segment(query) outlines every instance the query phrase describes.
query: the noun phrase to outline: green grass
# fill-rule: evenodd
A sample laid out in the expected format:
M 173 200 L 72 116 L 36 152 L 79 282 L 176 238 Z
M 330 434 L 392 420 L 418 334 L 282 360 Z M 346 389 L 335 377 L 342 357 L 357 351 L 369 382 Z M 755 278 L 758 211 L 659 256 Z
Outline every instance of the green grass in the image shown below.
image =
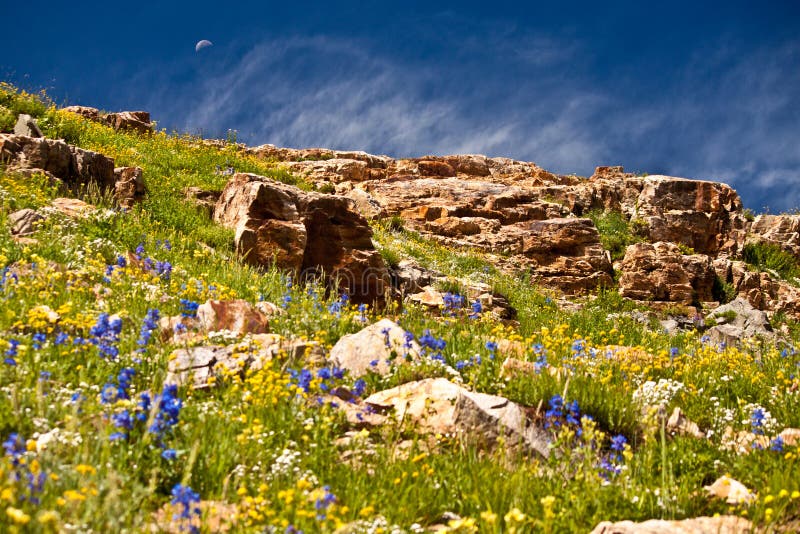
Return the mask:
M 589 212 L 587 216 L 592 219 L 600 234 L 602 244 L 605 249 L 610 251 L 613 262 L 624 257 L 627 246 L 644 240 L 640 233 L 640 226 L 634 222 L 628 221 L 621 212 L 612 210 L 601 210 L 597 209 Z
M 463 518 L 450 532 L 587 532 L 602 520 L 679 518 L 720 513 L 746 514 L 764 529 L 799 517 L 797 447 L 738 454 L 724 448 L 723 431 L 749 431 L 753 403 L 765 408 L 776 422 L 765 433 L 769 439 L 782 427 L 800 427 L 799 354 L 770 344 L 721 349 L 702 341 L 700 331 L 666 336 L 635 320 L 642 308 L 607 289 L 580 300 L 578 309 L 564 309 L 556 295 L 536 287 L 526 275 L 499 270 L 479 251 L 446 248 L 392 221 L 374 222 L 376 244 L 390 264 L 408 257 L 449 277 L 442 289 L 460 292 L 468 281 L 486 283 L 517 310 L 517 322 L 470 317 L 470 307 L 452 313 L 409 305 L 361 312 L 353 306 L 333 307 L 338 295 L 318 285 L 293 283 L 278 268 L 245 266 L 232 252 L 232 235 L 184 200 L 181 191 L 190 185 L 219 192 L 227 179 L 213 172 L 219 164 L 293 183 L 294 179 L 269 163 L 245 156 L 232 145 L 222 149 L 202 145 L 196 138 L 158 133 L 146 137 L 122 133 L 49 108 L 41 99 L 2 87 L 3 106 L 39 115 L 44 131 L 114 157 L 117 165 L 142 166 L 148 191 L 146 201 L 129 212 L 115 211 L 109 194 L 93 189 L 77 192 L 57 190 L 41 179 L 1 171 L 0 179 L 0 351 L 15 364 L 0 363 L 0 442 L 16 433 L 26 440 L 51 436 L 48 446 L 0 457 L 0 531 L 43 532 L 63 531 L 140 532 L 184 526 L 164 509 L 176 484 L 191 486 L 209 506 L 203 510 L 201 531 L 212 532 L 214 514 L 239 518 L 233 532 L 285 531 L 290 524 L 307 532 L 333 532 L 344 524 L 360 532 L 435 525 L 447 511 Z M 446 376 L 476 391 L 501 395 L 526 407 L 532 421 L 544 425 L 550 401 L 557 394 L 594 420 L 574 425 L 548 426 L 553 452 L 547 459 L 477 445 L 467 436 L 427 436 L 409 424 L 361 430 L 350 426 L 337 410 L 316 400 L 324 392 L 318 379 L 300 394 L 290 370 L 317 372 L 322 363 L 280 355 L 243 379 L 232 375 L 206 391 L 177 390 L 182 404 L 177 423 L 158 440 L 149 429 L 155 415 L 136 407 L 143 392 L 155 397 L 163 391 L 170 354 L 186 345 L 161 338 L 155 330 L 145 346 L 138 344 L 148 310 L 158 309 L 162 317 L 182 314 L 182 299 L 201 303 L 210 298 L 264 300 L 279 304 L 284 312 L 269 321 L 273 334 L 316 341 L 327 351 L 342 337 L 387 316 L 420 339 L 426 331 L 446 344 L 441 357 L 453 371 L 428 358 L 418 365 L 394 366 L 390 375 L 367 375 L 365 395 L 420 378 Z M 17 243 L 8 231 L 7 214 L 24 207 L 40 209 L 60 194 L 79 194 L 104 209 L 83 220 L 51 215 L 26 244 Z M 708 440 L 666 435 L 658 411 L 641 405 L 646 385 L 660 380 L 681 386 L 663 399 L 663 414 L 678 406 L 710 436 Z M 760 494 L 755 503 L 731 506 L 704 496 L 702 488 L 726 472 Z M 105 340 L 120 350 L 117 358 L 103 357 L 92 330 L 102 312 L 121 316 L 120 337 Z M 596 215 L 600 232 L 621 245 L 637 238 L 621 214 Z M 104 403 L 102 394 L 125 367 L 134 369 L 128 398 Z M 168 277 L 138 266 L 129 255 L 142 245 L 141 257 L 173 265 Z M 512 376 L 502 370 L 507 356 L 537 365 L 536 371 Z M 125 439 L 111 440 L 125 411 L 135 416 Z M 617 458 L 609 446 L 613 435 L 625 435 L 629 445 Z M 354 387 L 355 377 L 326 380 L 325 387 Z M 782 317 L 793 343 L 800 339 L 800 325 Z M 611 460 L 620 470 L 611 476 L 600 468 L 602 460 Z M 41 488 L 27 485 L 40 472 L 45 476 Z M 514 351 L 493 350 L 491 343 L 508 344 Z M 175 460 L 162 457 L 163 449 L 175 449 Z M 127 267 L 108 268 L 128 257 Z M 195 343 L 220 342 L 206 335 Z
M 770 271 L 776 274 L 782 279 L 790 282 L 796 285 L 800 283 L 800 261 L 792 254 L 783 250 L 780 246 L 772 243 L 760 242 L 753 242 L 745 244 L 743 248 L 741 254 L 743 260 L 754 269 L 761 271 Z

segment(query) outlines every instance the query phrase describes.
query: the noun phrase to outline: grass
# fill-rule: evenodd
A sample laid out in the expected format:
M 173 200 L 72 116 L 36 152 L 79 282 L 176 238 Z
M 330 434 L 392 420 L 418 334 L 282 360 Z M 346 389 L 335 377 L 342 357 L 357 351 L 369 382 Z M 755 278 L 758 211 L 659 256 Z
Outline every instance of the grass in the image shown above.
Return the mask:
M 800 263 L 796 257 L 790 253 L 785 251 L 778 245 L 772 243 L 762 242 L 753 242 L 745 244 L 741 253 L 742 258 L 748 265 L 757 270 L 762 271 L 770 271 L 778 276 L 782 279 L 790 282 L 796 285 L 800 284 Z
M 794 351 L 767 343 L 723 348 L 708 343 L 694 330 L 669 337 L 635 321 L 637 306 L 608 289 L 583 300 L 579 310 L 563 309 L 554 295 L 535 287 L 527 276 L 499 271 L 481 252 L 444 247 L 390 221 L 374 223 L 376 245 L 391 263 L 408 257 L 455 280 L 487 283 L 518 310 L 517 322 L 499 322 L 486 315 L 471 319 L 470 308 L 452 311 L 392 306 L 361 311 L 314 284 L 293 284 L 279 269 L 247 267 L 232 254 L 230 232 L 213 223 L 179 194 L 188 185 L 219 191 L 227 179 L 213 172 L 218 164 L 291 182 L 294 178 L 234 149 L 203 146 L 190 137 L 157 133 L 150 136 L 127 135 L 40 104 L 38 97 L 16 92 L 2 101 L 38 113 L 45 131 L 114 157 L 117 164 L 143 167 L 148 198 L 132 211 L 121 212 L 99 191 L 82 192 L 102 209 L 84 220 L 52 216 L 36 230 L 34 243 L 20 245 L 8 232 L 7 214 L 24 207 L 41 208 L 63 192 L 38 179 L 0 170 L 0 350 L 0 441 L 6 442 L 0 462 L 0 532 L 189 530 L 182 503 L 169 510 L 175 488 L 190 487 L 204 503 L 198 529 L 211 533 L 216 515 L 234 518 L 233 532 L 293 531 L 332 532 L 347 524 L 353 532 L 414 531 L 442 522 L 445 512 L 461 517 L 448 525 L 450 532 L 587 532 L 602 520 L 677 518 L 728 513 L 745 515 L 765 530 L 800 517 L 800 474 L 796 448 L 750 450 L 741 455 L 726 448 L 725 430 L 759 430 L 769 440 L 784 427 L 800 427 L 799 356 Z M 526 406 L 533 421 L 547 424 L 553 452 L 547 459 L 478 446 L 457 436 L 424 436 L 410 425 L 354 429 L 334 406 L 317 400 L 334 386 L 355 386 L 355 377 L 324 379 L 316 375 L 324 363 L 280 355 L 261 369 L 222 378 L 218 386 L 202 391 L 179 387 L 180 410 L 162 432 L 150 430 L 170 405 L 164 379 L 172 353 L 186 345 L 161 338 L 145 319 L 156 308 L 163 318 L 185 313 L 185 301 L 201 303 L 210 298 L 272 301 L 284 310 L 269 322 L 272 333 L 317 342 L 327 351 L 343 336 L 388 316 L 419 340 L 426 331 L 444 342 L 443 358 L 457 376 L 432 359 L 417 365 L 395 365 L 387 376 L 367 375 L 365 395 L 420 378 L 446 375 L 473 390 L 500 395 Z M 701 488 L 727 472 L 759 494 L 754 503 L 731 505 L 706 497 Z M 706 440 L 663 433 L 663 415 L 677 406 L 710 435 Z M 546 414 L 556 395 L 577 405 L 580 426 Z M 635 233 L 614 214 L 599 216 L 605 233 L 625 244 Z M 508 356 L 537 365 L 536 372 L 508 377 L 501 365 Z M 132 254 L 173 267 L 167 276 L 130 259 Z M 103 312 L 121 317 L 119 333 L 99 328 Z M 287 369 L 311 371 L 316 377 L 305 389 Z M 770 414 L 761 427 L 751 423 L 757 405 Z M 783 318 L 794 344 L 800 336 L 800 325 Z M 622 434 L 628 442 L 621 452 L 611 450 L 611 438 Z M 139 406 L 144 392 L 154 401 L 149 411 Z M 196 343 L 218 343 L 218 338 L 206 336 Z M 190 518 L 196 504 L 185 497 Z M 492 344 L 517 347 L 513 353 Z
M 645 241 L 641 234 L 641 226 L 634 221 L 628 221 L 621 212 L 612 210 L 601 210 L 597 209 L 590 211 L 587 215 L 594 223 L 600 234 L 601 242 L 604 248 L 610 252 L 612 261 L 620 260 L 624 257 L 627 246 L 635 243 Z

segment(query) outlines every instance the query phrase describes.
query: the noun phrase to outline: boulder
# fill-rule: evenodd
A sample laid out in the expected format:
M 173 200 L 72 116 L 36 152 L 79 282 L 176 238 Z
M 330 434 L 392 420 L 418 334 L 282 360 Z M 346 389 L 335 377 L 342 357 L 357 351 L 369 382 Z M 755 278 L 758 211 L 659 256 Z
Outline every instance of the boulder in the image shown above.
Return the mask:
M 40 138 L 44 137 L 35 119 L 31 115 L 21 113 L 18 117 L 18 119 L 14 128 L 14 134 L 24 136 L 35 138 Z
M 397 422 L 414 425 L 416 429 L 435 434 L 455 434 L 483 446 L 494 446 L 501 439 L 507 446 L 529 452 L 534 452 L 546 457 L 549 453 L 547 432 L 528 422 L 524 408 L 502 397 L 472 392 L 443 378 L 431 378 L 408 383 L 394 388 L 376 393 L 364 400 L 378 411 L 392 411 Z
M 755 308 L 745 298 L 739 297 L 731 302 L 720 306 L 710 311 L 707 316 L 706 324 L 722 323 L 739 329 L 740 334 L 739 338 L 747 338 L 759 335 L 770 337 L 773 335 L 772 328 L 766 313 Z
M 676 302 L 688 305 L 693 303 L 713 300 L 713 290 L 716 274 L 711 258 L 701 254 L 684 255 L 676 244 L 665 242 L 651 243 L 637 243 L 627 247 L 625 257 L 619 265 L 622 275 L 619 281 L 620 292 L 623 297 L 644 301 L 650 300 Z
M 354 334 L 346 335 L 339 339 L 330 352 L 330 359 L 333 365 L 340 367 L 349 371 L 351 376 L 361 376 L 371 371 L 384 375 L 389 372 L 390 366 L 394 363 L 402 363 L 406 361 L 419 359 L 421 352 L 420 346 L 415 340 L 406 338 L 406 331 L 400 326 L 388 319 L 383 319 Z
M 297 188 L 252 174 L 237 173 L 226 185 L 215 207 L 214 220 L 234 229 L 237 252 L 250 264 L 269 266 L 274 262 L 280 267 L 294 271 L 302 277 L 324 275 L 330 284 L 349 294 L 353 302 L 372 302 L 382 300 L 390 285 L 389 275 L 380 253 L 375 249 L 371 239 L 372 232 L 366 220 L 355 211 L 352 201 L 341 196 L 304 192 Z
M 10 134 L 0 134 L 0 162 L 5 163 L 10 170 L 40 170 L 50 174 L 69 185 L 95 183 L 103 187 L 114 186 L 114 163 L 112 159 L 95 152 L 78 148 L 62 141 L 43 138 L 35 138 Z
M 98 208 L 79 199 L 73 198 L 54 198 L 45 210 L 48 211 L 52 211 L 71 218 L 84 218 L 94 213 Z
M 237 299 L 224 301 L 218 300 L 208 300 L 197 308 L 197 319 L 200 327 L 207 332 L 225 330 L 240 335 L 248 333 L 258 334 L 269 333 L 269 323 L 267 315 L 245 300 Z
M 144 196 L 145 192 L 144 182 L 141 168 L 137 167 L 120 167 L 114 169 L 115 183 L 115 198 L 120 207 L 130 209 L 134 203 L 142 200 Z
M 89 120 L 99 122 L 102 120 L 100 111 L 96 108 L 84 106 L 75 105 L 63 108 L 63 110 L 68 112 L 77 114 Z
M 105 123 L 112 127 L 117 131 L 128 131 L 137 132 L 143 134 L 151 133 L 153 126 L 151 121 L 149 112 L 143 111 L 123 111 L 119 112 L 106 114 L 103 119 Z
M 739 195 L 728 185 L 722 183 L 656 175 L 644 178 L 642 190 L 637 199 L 638 216 L 648 223 L 650 242 L 663 241 L 683 244 L 702 254 L 716 255 L 722 252 L 729 253 L 736 252 L 744 236 L 746 224 Z
M 11 234 L 15 236 L 26 236 L 34 233 L 35 229 L 36 223 L 44 220 L 45 217 L 33 209 L 26 208 L 12 213 L 8 216 L 8 221 L 10 225 Z
M 789 252 L 800 258 L 800 215 L 790 215 L 786 214 L 778 215 L 770 215 L 764 214 L 756 217 L 750 228 L 750 233 L 760 241 L 768 242 L 779 246 Z
M 626 521 L 612 522 L 608 521 L 600 523 L 590 534 L 739 534 L 752 531 L 752 523 L 745 518 L 734 516 L 717 516 L 715 517 L 701 517 L 679 520 L 664 520 L 654 519 L 641 522 Z

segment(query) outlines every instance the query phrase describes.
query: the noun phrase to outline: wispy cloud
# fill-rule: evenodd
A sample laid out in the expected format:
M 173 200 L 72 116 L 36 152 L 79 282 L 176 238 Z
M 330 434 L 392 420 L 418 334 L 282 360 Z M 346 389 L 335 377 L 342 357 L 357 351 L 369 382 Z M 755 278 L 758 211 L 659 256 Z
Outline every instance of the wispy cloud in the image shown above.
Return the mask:
M 800 206 L 800 43 L 744 52 L 721 46 L 698 54 L 668 81 L 652 88 L 634 72 L 599 84 L 590 69 L 593 58 L 589 47 L 574 39 L 541 36 L 521 38 L 512 29 L 484 32 L 485 38 L 460 38 L 451 57 L 411 61 L 375 52 L 369 42 L 319 37 L 262 42 L 241 53 L 223 50 L 220 58 L 193 66 L 203 76 L 186 76 L 186 82 L 149 73 L 144 78 L 159 79 L 149 107 L 164 124 L 220 136 L 230 127 L 251 144 L 267 142 L 287 146 L 320 146 L 405 156 L 454 153 L 482 153 L 531 160 L 557 172 L 588 174 L 598 164 L 622 164 L 631 169 L 726 181 L 739 189 L 749 206 L 770 205 L 774 211 Z M 437 39 L 457 39 L 444 31 Z

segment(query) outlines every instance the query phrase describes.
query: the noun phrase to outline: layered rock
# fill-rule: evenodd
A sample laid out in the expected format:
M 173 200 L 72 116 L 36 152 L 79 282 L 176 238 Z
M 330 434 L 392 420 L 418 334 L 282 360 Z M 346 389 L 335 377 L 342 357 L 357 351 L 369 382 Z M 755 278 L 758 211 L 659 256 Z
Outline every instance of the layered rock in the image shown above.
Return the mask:
M 69 185 L 93 182 L 105 187 L 113 187 L 115 180 L 113 160 L 99 153 L 78 148 L 68 144 L 62 140 L 56 140 L 8 134 L 0 134 L 0 162 L 5 163 L 10 170 L 24 169 L 29 170 L 40 170 L 57 178 Z
M 372 232 L 366 220 L 355 211 L 352 201 L 340 196 L 304 192 L 297 188 L 252 174 L 237 173 L 226 185 L 215 207 L 214 220 L 234 229 L 237 251 L 251 264 L 268 266 L 273 263 L 303 276 L 324 274 L 329 282 L 338 284 L 339 289 L 349 293 L 354 302 L 370 302 L 382 299 L 390 284 L 388 272 L 381 256 L 375 249 L 371 240 Z
M 742 212 L 742 204 L 738 194 L 726 184 L 656 175 L 644 178 L 642 191 L 638 197 L 638 216 L 648 223 L 650 241 L 667 241 L 685 245 L 700 253 L 715 255 L 722 252 L 735 253 L 742 241 L 746 231 L 746 220 Z
M 628 246 L 624 259 L 618 266 L 623 273 L 619 281 L 621 295 L 628 298 L 645 301 L 650 300 L 676 302 L 688 305 L 693 303 L 713 300 L 713 291 L 716 275 L 712 261 L 708 256 L 698 254 L 684 255 L 676 244 L 667 242 L 639 243 Z
M 153 127 L 149 112 L 143 111 L 125 111 L 110 113 L 103 113 L 96 108 L 76 105 L 63 108 L 63 111 L 65 111 L 77 114 L 89 120 L 106 124 L 118 131 L 131 131 L 143 134 L 150 133 Z
M 800 258 L 800 215 L 765 215 L 757 216 L 750 227 L 750 232 L 756 239 L 777 245 L 789 252 Z

